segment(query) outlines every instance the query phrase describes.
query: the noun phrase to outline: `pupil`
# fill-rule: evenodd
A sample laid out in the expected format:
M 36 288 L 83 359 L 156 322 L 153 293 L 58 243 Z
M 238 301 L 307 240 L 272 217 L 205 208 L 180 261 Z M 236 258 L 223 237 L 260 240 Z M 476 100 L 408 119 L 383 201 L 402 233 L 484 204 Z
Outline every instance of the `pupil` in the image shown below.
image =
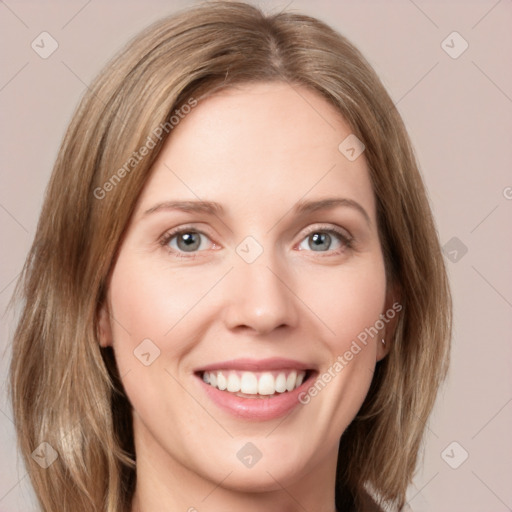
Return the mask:
M 197 233 L 183 233 L 178 239 L 178 246 L 182 249 L 186 251 L 190 251 L 198 248 L 200 241 Z M 184 245 L 181 245 L 180 242 L 184 242 Z
M 326 233 L 315 233 L 312 237 L 314 246 L 310 244 L 311 248 L 316 251 L 316 250 L 329 247 L 330 238 L 332 237 Z M 327 247 L 322 247 L 322 244 L 325 246 Z

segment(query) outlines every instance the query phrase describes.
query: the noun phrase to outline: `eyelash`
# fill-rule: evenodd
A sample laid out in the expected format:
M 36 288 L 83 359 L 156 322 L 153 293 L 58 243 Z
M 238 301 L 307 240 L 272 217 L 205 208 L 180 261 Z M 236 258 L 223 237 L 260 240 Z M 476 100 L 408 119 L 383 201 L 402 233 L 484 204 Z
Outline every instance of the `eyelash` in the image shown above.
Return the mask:
M 206 233 L 191 226 L 185 226 L 167 232 L 160 238 L 159 242 L 162 247 L 166 248 L 168 252 L 179 258 L 187 258 L 192 259 L 198 256 L 199 251 L 185 255 L 183 255 L 188 253 L 181 252 L 177 252 L 173 249 L 168 248 L 168 244 L 176 235 L 180 235 L 186 233 L 193 233 L 203 235 L 209 238 L 209 237 Z M 339 229 L 325 226 L 311 228 L 301 240 L 302 241 L 314 233 L 325 233 L 337 236 L 340 240 L 344 247 L 335 251 L 334 255 L 341 254 L 342 251 L 353 249 L 353 237 L 348 236 Z M 328 254 L 328 256 L 332 256 L 334 254 Z M 323 251 L 319 251 L 320 254 Z M 332 251 L 326 251 L 329 253 Z

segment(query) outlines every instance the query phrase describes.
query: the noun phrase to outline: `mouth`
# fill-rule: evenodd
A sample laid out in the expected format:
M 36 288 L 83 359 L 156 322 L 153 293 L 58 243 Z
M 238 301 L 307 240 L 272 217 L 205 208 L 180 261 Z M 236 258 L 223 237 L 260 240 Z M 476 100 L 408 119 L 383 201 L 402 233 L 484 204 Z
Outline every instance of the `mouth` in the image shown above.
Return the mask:
M 195 370 L 194 375 L 199 387 L 209 400 L 218 407 L 239 419 L 258 421 L 272 420 L 288 414 L 300 404 L 304 405 L 300 398 L 302 393 L 308 388 L 319 373 L 317 369 L 312 366 L 295 360 L 279 358 L 273 358 L 264 360 L 240 359 L 215 363 Z
M 291 392 L 298 388 L 307 381 L 309 381 L 315 372 L 312 368 L 306 370 L 291 368 L 284 368 L 279 370 L 267 371 L 255 371 L 228 369 L 220 369 L 196 372 L 196 375 L 206 384 L 218 390 L 233 394 L 239 397 L 251 399 L 267 399 Z

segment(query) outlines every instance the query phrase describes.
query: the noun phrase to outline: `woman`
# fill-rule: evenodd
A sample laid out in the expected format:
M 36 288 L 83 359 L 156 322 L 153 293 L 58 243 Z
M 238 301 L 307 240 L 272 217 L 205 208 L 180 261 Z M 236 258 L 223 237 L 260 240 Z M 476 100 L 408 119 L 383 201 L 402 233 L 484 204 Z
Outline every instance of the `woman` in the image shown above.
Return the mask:
M 25 304 L 14 339 L 11 386 L 19 443 L 41 506 L 44 511 L 279 510 L 365 511 L 404 507 L 425 425 L 447 367 L 451 322 L 451 299 L 434 222 L 405 128 L 388 94 L 363 56 L 343 37 L 316 19 L 288 13 L 266 16 L 253 6 L 235 2 L 211 2 L 163 20 L 143 32 L 105 68 L 82 100 L 66 134 L 49 185 L 37 232 L 18 290 Z

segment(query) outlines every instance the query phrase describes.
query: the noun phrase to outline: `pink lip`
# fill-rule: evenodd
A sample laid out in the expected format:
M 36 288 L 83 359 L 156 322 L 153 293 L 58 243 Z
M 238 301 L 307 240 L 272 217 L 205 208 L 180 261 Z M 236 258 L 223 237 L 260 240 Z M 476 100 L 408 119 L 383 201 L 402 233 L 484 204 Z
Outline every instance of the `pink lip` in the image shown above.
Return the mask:
M 267 371 L 285 369 L 293 369 L 304 370 L 313 369 L 312 366 L 295 360 L 275 357 L 277 358 L 271 358 L 258 360 L 254 359 L 244 358 L 218 362 L 199 368 L 195 370 L 196 373 L 200 372 L 224 369 L 229 370 L 263 371 Z
M 311 370 L 311 365 L 306 365 L 294 360 L 277 358 L 263 360 L 241 359 L 220 362 L 202 367 L 195 372 L 199 386 L 204 390 L 207 395 L 218 407 L 236 417 L 256 421 L 265 421 L 280 417 L 290 412 L 300 404 L 299 395 L 311 385 L 312 377 L 318 373 L 314 370 L 310 377 L 297 388 L 292 391 L 273 395 L 268 398 L 245 398 L 226 391 L 222 391 L 204 382 L 201 377 L 202 372 L 221 369 L 232 369 L 254 371 L 285 369 Z

